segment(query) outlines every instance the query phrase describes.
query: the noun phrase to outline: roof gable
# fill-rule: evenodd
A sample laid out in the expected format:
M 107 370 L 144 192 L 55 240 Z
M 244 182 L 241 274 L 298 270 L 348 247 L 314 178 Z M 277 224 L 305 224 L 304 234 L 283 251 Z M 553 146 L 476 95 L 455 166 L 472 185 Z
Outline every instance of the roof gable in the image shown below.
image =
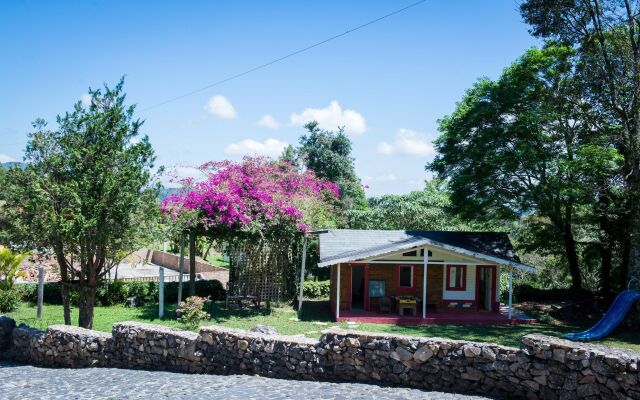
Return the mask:
M 320 235 L 320 259 L 319 266 L 326 266 L 344 262 L 354 261 L 424 245 L 429 245 L 503 265 L 511 265 L 530 271 L 534 271 L 532 267 L 521 264 L 506 233 L 492 232 L 419 231 L 383 230 L 330 230 Z

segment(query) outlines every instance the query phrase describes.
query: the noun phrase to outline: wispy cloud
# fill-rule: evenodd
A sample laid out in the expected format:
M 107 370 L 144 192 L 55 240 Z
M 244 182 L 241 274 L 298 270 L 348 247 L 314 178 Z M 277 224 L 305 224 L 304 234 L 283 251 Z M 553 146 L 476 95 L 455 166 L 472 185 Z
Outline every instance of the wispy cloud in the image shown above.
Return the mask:
M 290 124 L 293 126 L 302 126 L 311 121 L 317 121 L 322 129 L 334 130 L 340 127 L 344 127 L 346 133 L 357 135 L 364 133 L 367 130 L 366 121 L 363 115 L 354 110 L 348 109 L 343 110 L 338 101 L 334 100 L 326 108 L 306 108 L 300 113 L 293 113 L 290 117 Z
M 378 143 L 377 149 L 379 153 L 387 155 L 399 154 L 424 157 L 432 155 L 435 153 L 434 147 L 425 134 L 406 129 L 399 129 L 396 133 L 392 142 L 390 143 L 385 141 Z
M 16 160 L 16 159 L 6 154 L 4 154 L 0 153 L 0 163 L 15 162 Z
M 280 123 L 272 116 L 268 114 L 264 114 L 261 118 L 257 123 L 258 125 L 269 129 L 276 130 L 280 127 Z
M 210 114 L 222 118 L 228 119 L 232 119 L 237 117 L 237 113 L 234 107 L 229 100 L 225 97 L 221 95 L 215 95 L 209 99 L 208 104 L 203 108 Z
M 386 174 L 378 176 L 364 176 L 363 179 L 364 182 L 389 182 L 398 180 L 398 179 L 395 174 L 388 173 L 390 174 Z
M 241 156 L 248 155 L 255 155 L 266 156 L 276 158 L 281 154 L 287 145 L 287 143 L 273 138 L 269 138 L 262 142 L 251 139 L 244 139 L 239 142 L 230 144 L 224 149 L 224 153 L 230 155 L 237 155 Z

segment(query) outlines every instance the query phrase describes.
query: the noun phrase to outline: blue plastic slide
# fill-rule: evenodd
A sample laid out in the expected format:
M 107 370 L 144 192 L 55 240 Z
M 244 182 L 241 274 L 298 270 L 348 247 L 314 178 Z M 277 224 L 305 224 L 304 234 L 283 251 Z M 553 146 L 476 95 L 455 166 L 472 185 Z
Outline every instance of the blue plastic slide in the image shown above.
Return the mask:
M 611 333 L 624 318 L 635 302 L 640 300 L 640 291 L 631 290 L 627 290 L 619 294 L 607 312 L 598 323 L 589 329 L 583 332 L 566 334 L 565 338 L 576 341 L 585 341 L 602 339 Z

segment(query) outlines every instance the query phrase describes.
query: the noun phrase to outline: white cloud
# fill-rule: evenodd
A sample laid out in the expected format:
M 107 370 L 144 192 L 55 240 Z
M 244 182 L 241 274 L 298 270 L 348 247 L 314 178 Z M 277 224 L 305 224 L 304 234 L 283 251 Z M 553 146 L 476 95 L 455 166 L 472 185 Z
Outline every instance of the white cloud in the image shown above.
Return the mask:
M 272 116 L 268 114 L 264 114 L 261 118 L 257 123 L 258 125 L 269 129 L 276 130 L 280 127 L 280 125 L 278 121 Z
M 84 107 L 87 107 L 91 105 L 91 101 L 92 99 L 91 95 L 87 93 L 83 93 L 81 96 L 81 102 Z
M 0 153 L 0 163 L 15 162 L 16 162 L 16 159 L 8 155 Z
M 432 144 L 427 138 L 427 135 L 414 131 L 406 129 L 399 129 L 395 135 L 392 143 L 384 142 L 385 141 L 378 143 L 377 149 L 379 153 L 387 155 L 399 154 L 424 157 L 432 155 L 436 152 Z
M 391 174 L 387 174 L 378 176 L 364 176 L 363 179 L 364 182 L 388 182 L 395 181 L 398 179 L 396 175 L 389 173 Z
M 210 98 L 207 104 L 204 108 L 208 113 L 222 118 L 228 119 L 232 119 L 237 117 L 237 113 L 233 105 L 229 101 L 228 99 L 221 95 L 217 95 Z
M 306 108 L 299 114 L 293 113 L 290 117 L 290 123 L 294 126 L 302 126 L 307 123 L 316 120 L 321 128 L 330 130 L 334 130 L 340 127 L 345 127 L 345 132 L 357 135 L 364 133 L 367 129 L 365 119 L 363 115 L 354 110 L 346 109 L 343 110 L 338 101 L 334 100 L 326 108 Z
M 230 144 L 224 149 L 224 154 L 235 155 L 255 155 L 266 156 L 275 158 L 280 155 L 288 144 L 273 138 L 269 138 L 263 142 L 261 142 L 251 139 L 244 139 L 239 142 Z

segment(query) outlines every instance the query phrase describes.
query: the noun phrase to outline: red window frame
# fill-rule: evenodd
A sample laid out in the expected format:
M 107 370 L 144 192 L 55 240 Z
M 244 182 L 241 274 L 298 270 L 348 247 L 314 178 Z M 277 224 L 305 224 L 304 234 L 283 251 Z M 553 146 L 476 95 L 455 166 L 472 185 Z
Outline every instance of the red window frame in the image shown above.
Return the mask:
M 417 269 L 415 265 L 407 264 L 400 264 L 396 265 L 395 272 L 395 285 L 397 293 L 415 293 L 417 286 L 416 281 L 417 283 Z M 400 287 L 400 267 L 410 267 L 412 270 L 412 287 Z
M 446 290 L 451 291 L 467 291 L 467 284 L 466 280 L 467 276 L 467 266 L 464 265 L 448 264 L 446 270 Z M 451 272 L 453 268 L 459 268 L 462 272 L 461 282 L 462 286 L 458 287 L 454 287 L 450 285 L 451 281 Z

